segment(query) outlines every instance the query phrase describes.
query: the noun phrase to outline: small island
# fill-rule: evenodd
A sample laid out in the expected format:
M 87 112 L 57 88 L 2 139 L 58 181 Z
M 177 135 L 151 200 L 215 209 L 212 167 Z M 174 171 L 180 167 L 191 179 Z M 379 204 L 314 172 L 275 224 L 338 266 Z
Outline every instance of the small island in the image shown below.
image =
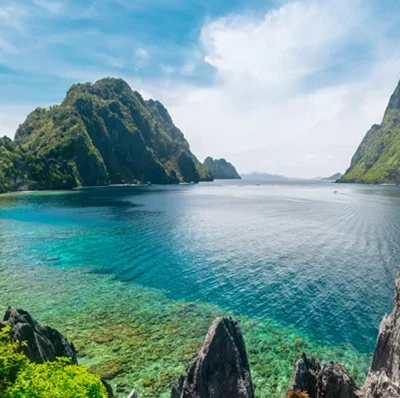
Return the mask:
M 339 172 L 337 173 L 336 173 L 328 177 L 322 179 L 325 181 L 336 181 L 342 178 L 343 175 Z
M 220 159 L 214 159 L 211 157 L 207 157 L 204 162 L 205 167 L 213 179 L 241 179 L 241 177 L 233 165 L 229 162 L 222 158 Z

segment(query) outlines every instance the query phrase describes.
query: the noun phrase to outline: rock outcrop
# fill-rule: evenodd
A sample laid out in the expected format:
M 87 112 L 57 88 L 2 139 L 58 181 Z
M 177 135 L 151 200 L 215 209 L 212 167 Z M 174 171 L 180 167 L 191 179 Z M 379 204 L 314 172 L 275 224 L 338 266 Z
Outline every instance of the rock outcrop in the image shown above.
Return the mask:
M 394 308 L 392 313 L 384 317 L 381 323 L 379 333 L 370 371 L 362 391 L 363 398 L 400 398 L 400 271 L 396 279 L 396 289 L 394 301 Z
M 241 179 L 241 178 L 234 166 L 229 162 L 224 159 L 214 159 L 211 157 L 207 157 L 204 162 L 204 165 L 210 174 L 213 179 Z
M 11 328 L 11 338 L 17 341 L 25 341 L 27 345 L 23 345 L 21 349 L 24 353 L 32 362 L 41 363 L 48 361 L 53 361 L 59 357 L 66 357 L 71 358 L 71 362 L 75 364 L 77 363 L 76 351 L 74 345 L 67 340 L 64 336 L 55 329 L 48 326 L 42 326 L 31 317 L 29 313 L 23 310 L 8 308 L 5 314 L 4 319 L 0 326 L 8 324 Z
M 336 362 L 325 363 L 321 366 L 319 362 L 315 356 L 308 358 L 304 352 L 295 365 L 290 386 L 287 395 L 289 397 L 295 397 L 297 392 L 306 392 L 309 398 L 356 398 L 356 387 L 354 382 L 347 370 L 343 365 Z
M 180 378 L 178 386 L 173 388 L 170 398 L 253 398 L 254 394 L 249 364 L 244 341 L 238 324 L 233 318 L 217 318 L 213 323 L 210 328 L 200 351 L 195 361 L 190 367 L 186 376 Z
M 37 363 L 42 363 L 56 360 L 56 358 L 70 358 L 72 364 L 78 364 L 77 359 L 77 353 L 73 343 L 69 343 L 67 339 L 59 332 L 55 329 L 48 326 L 40 325 L 28 312 L 21 309 L 14 309 L 9 307 L 6 312 L 3 320 L 0 324 L 0 330 L 7 325 L 11 327 L 10 336 L 14 341 L 25 342 L 20 348 L 30 361 Z M 113 398 L 114 394 L 111 386 L 103 379 L 101 379 L 109 398 Z

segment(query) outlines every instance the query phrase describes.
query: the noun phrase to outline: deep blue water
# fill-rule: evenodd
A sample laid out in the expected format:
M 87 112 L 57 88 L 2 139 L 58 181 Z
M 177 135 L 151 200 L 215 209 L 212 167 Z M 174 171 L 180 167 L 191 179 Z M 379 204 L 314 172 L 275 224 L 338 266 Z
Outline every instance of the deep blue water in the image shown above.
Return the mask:
M 369 352 L 373 350 L 380 320 L 383 314 L 391 310 L 395 274 L 400 261 L 400 189 L 396 187 L 344 185 L 316 182 L 262 182 L 258 185 L 250 181 L 224 182 L 182 186 L 112 187 L 67 192 L 8 195 L 0 196 L 0 255 L 2 261 L 17 261 L 27 266 L 44 264 L 59 267 L 89 267 L 95 273 L 108 273 L 120 280 L 163 290 L 172 299 L 198 300 L 219 305 L 241 315 L 275 320 L 329 343 L 349 343 L 360 351 Z

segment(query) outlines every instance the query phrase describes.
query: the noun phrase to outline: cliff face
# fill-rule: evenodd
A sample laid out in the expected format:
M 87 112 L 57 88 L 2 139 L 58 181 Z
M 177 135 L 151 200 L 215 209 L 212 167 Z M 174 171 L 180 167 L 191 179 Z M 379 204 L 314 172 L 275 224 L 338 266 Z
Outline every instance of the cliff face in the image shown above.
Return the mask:
M 105 78 L 94 83 L 78 84 L 72 86 L 61 104 L 47 109 L 39 108 L 32 112 L 17 130 L 14 143 L 0 141 L 0 190 L 33 189 L 51 189 L 139 182 L 165 183 L 194 182 L 211 179 L 209 173 L 191 152 L 189 145 L 182 133 L 174 124 L 167 110 L 157 101 L 145 101 L 138 92 L 132 91 L 128 84 L 121 79 Z M 3 149 L 7 146 L 14 159 Z
M 207 157 L 204 162 L 204 165 L 210 174 L 213 179 L 240 179 L 240 176 L 233 165 L 224 159 L 214 159 L 210 157 Z
M 384 183 L 389 183 L 400 184 L 400 82 L 396 89 L 392 95 L 388 105 L 381 125 L 374 125 L 367 133 L 357 150 L 352 159 L 350 167 L 345 174 L 338 182 Z

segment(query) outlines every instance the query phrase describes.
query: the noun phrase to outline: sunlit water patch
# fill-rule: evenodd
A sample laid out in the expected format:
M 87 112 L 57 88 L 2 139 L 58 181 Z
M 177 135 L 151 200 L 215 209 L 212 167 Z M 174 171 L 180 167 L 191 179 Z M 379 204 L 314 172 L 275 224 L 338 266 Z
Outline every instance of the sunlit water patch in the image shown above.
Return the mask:
M 0 303 L 25 307 L 42 320 L 58 326 L 80 346 L 81 362 L 90 365 L 101 365 L 96 371 L 110 370 L 120 392 L 136 386 L 147 397 L 160 396 L 185 366 L 196 351 L 213 317 L 218 314 L 232 313 L 241 318 L 259 396 L 279 396 L 286 386 L 294 360 L 302 350 L 319 352 L 321 357 L 343 359 L 359 377 L 367 369 L 381 316 L 391 309 L 395 272 L 400 259 L 400 190 L 395 187 L 369 187 L 315 183 L 266 183 L 230 182 L 168 187 L 132 188 L 105 188 L 53 194 L 40 193 L 2 196 L 0 200 L 0 262 L 3 268 L 0 290 Z

